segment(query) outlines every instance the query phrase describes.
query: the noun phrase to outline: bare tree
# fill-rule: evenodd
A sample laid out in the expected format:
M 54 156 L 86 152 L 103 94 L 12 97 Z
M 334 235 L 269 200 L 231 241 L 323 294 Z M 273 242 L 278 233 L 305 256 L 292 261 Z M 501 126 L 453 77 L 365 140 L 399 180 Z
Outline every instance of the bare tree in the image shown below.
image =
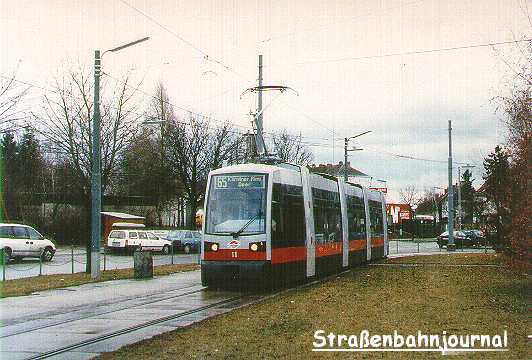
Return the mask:
M 414 185 L 409 185 L 399 190 L 399 194 L 401 198 L 401 199 L 404 203 L 409 205 L 411 208 L 419 203 L 421 199 L 421 197 L 418 191 Z
M 283 161 L 293 163 L 300 165 L 309 165 L 313 160 L 313 155 L 307 146 L 303 143 L 301 134 L 298 136 L 289 135 L 286 131 L 283 131 L 278 133 L 274 133 L 272 137 L 273 148 L 273 152 L 277 154 Z
M 32 114 L 37 124 L 35 128 L 46 140 L 54 152 L 58 153 L 73 169 L 81 195 L 87 200 L 90 195 L 90 182 L 92 170 L 92 122 L 93 106 L 92 95 L 93 91 L 92 78 L 89 72 L 80 68 L 76 70 L 70 69 L 53 83 L 54 91 L 44 95 L 41 110 Z M 133 139 L 138 127 L 137 120 L 141 117 L 135 113 L 135 106 L 131 104 L 135 91 L 133 86 L 129 85 L 129 80 L 127 76 L 114 90 L 109 97 L 103 92 L 101 107 L 101 129 L 102 189 L 105 191 L 117 169 L 119 158 Z
M 20 108 L 20 104 L 22 99 L 27 93 L 29 89 L 29 86 L 25 86 L 16 81 L 16 71 L 9 76 L 0 76 L 0 133 L 15 130 L 20 126 L 21 121 L 25 119 L 26 115 L 25 110 Z
M 211 128 L 209 119 L 191 114 L 187 121 L 175 121 L 167 125 L 165 141 L 166 156 L 176 174 L 180 178 L 189 207 L 189 226 L 194 227 L 195 216 L 198 205 L 204 195 L 206 182 L 209 171 L 221 167 L 224 161 L 235 162 L 239 153 L 238 149 L 243 147 L 243 138 L 233 131 L 228 123 Z
M 128 148 L 126 156 L 122 160 L 123 170 L 136 172 L 137 176 L 132 177 L 126 174 L 128 186 L 131 190 L 131 184 L 137 195 L 143 194 L 152 196 L 156 203 L 156 210 L 159 226 L 162 226 L 162 218 L 164 210 L 169 209 L 181 194 L 181 187 L 180 178 L 173 175 L 171 166 L 167 158 L 165 148 L 166 144 L 164 140 L 167 135 L 168 125 L 176 122 L 176 117 L 167 92 L 162 82 L 157 85 L 155 93 L 149 105 L 145 115 L 146 120 L 144 129 L 137 138 Z

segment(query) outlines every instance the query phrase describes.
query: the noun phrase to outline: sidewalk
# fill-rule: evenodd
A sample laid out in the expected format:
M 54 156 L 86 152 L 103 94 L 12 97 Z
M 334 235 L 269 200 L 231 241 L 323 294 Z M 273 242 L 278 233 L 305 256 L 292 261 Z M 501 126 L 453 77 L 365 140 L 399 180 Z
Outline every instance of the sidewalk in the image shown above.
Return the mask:
M 0 299 L 0 359 L 22 359 L 31 358 L 50 351 L 67 347 L 140 324 L 169 315 L 187 311 L 219 300 L 220 296 L 228 296 L 223 293 L 214 294 L 203 291 L 200 281 L 200 271 L 191 271 L 155 278 L 151 280 L 118 280 L 45 291 L 27 296 Z M 143 329 L 120 337 L 86 346 L 67 352 L 55 358 L 91 358 L 102 352 L 117 349 L 123 346 L 181 326 L 191 324 L 193 320 L 184 318 L 179 321 L 174 321 L 173 326 L 166 325 Z

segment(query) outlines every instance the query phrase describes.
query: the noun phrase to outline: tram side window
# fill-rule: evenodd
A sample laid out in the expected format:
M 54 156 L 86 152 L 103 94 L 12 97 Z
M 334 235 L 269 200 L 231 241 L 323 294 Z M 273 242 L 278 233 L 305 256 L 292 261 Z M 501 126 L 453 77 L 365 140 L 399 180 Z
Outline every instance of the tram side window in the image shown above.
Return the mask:
M 306 230 L 304 210 L 304 205 L 302 188 L 300 187 L 274 183 L 272 197 L 272 225 L 272 247 L 283 247 L 304 246 L 306 238 Z
M 338 193 L 331 192 L 317 189 L 313 189 L 314 215 L 316 242 L 320 244 L 331 242 L 342 241 L 342 230 L 340 205 Z
M 383 234 L 384 231 L 383 226 L 382 212 L 381 203 L 380 203 L 376 201 L 370 201 L 370 210 L 371 224 L 371 228 L 372 234 Z
M 359 239 L 364 239 L 366 236 L 365 213 L 363 199 L 353 196 L 348 196 L 347 199 L 348 221 L 348 236 L 350 240 Z

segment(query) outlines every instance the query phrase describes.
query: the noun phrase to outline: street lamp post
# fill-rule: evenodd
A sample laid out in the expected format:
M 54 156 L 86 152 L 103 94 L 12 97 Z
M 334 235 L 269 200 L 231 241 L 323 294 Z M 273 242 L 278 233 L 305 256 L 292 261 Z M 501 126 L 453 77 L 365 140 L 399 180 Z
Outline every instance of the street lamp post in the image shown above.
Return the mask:
M 464 166 L 458 166 L 458 209 L 457 214 L 458 212 L 458 222 L 457 220 L 458 226 L 458 230 L 462 230 L 462 209 L 461 188 L 461 168 L 464 169 L 470 169 L 476 167 L 468 164 Z
M 453 224 L 454 218 L 454 196 L 453 192 L 452 171 L 452 124 L 450 119 L 448 122 L 448 200 L 448 222 L 447 226 L 448 232 L 448 240 L 447 251 L 455 251 L 454 234 L 454 228 Z
M 101 161 L 100 138 L 100 93 L 101 59 L 106 52 L 116 52 L 125 48 L 132 46 L 149 39 L 149 36 L 141 39 L 128 43 L 106 51 L 100 55 L 100 50 L 95 50 L 94 73 L 94 105 L 93 120 L 92 143 L 92 165 L 91 188 L 92 197 L 91 212 L 91 239 L 90 264 L 91 278 L 98 278 L 100 275 L 100 252 L 101 230 L 102 226 L 101 221 L 101 196 Z
M 363 150 L 362 148 L 358 148 L 348 149 L 348 143 L 350 139 L 353 139 L 361 136 L 371 132 L 372 131 L 368 131 L 361 133 L 351 137 L 348 137 L 344 138 L 344 181 L 347 182 L 348 180 L 348 171 L 347 166 L 348 156 L 348 152 L 353 151 L 359 151 Z

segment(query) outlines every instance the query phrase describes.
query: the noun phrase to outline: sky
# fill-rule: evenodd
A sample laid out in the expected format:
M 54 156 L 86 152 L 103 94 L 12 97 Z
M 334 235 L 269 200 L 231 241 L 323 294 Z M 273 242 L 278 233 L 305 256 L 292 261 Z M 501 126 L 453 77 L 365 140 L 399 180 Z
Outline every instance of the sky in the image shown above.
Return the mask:
M 247 88 L 256 85 L 258 54 L 264 55 L 264 84 L 289 86 L 298 92 L 265 93 L 264 127 L 266 132 L 285 130 L 294 135 L 301 135 L 314 154 L 316 163 L 336 163 L 343 160 L 343 138 L 372 130 L 350 143 L 365 150 L 350 153 L 350 164 L 373 178 L 372 185 L 383 186 L 375 179 L 384 179 L 389 190 L 388 201 L 400 201 L 399 190 L 413 184 L 420 192 L 447 185 L 448 119 L 453 123 L 453 156 L 457 162 L 474 164 L 475 186 L 481 185 L 483 159 L 505 136 L 501 113 L 496 113 L 496 96 L 507 95 L 513 74 L 505 63 L 517 59 L 520 50 L 515 43 L 440 51 L 427 51 L 505 42 L 532 37 L 532 29 L 527 14 L 532 11 L 530 2 L 523 0 L 417 0 L 301 1 L 109 0 L 80 1 L 76 0 L 0 0 L 0 73 L 6 76 L 17 70 L 17 79 L 45 88 L 68 66 L 79 63 L 90 71 L 95 49 L 103 51 L 146 36 L 151 40 L 115 53 L 106 53 L 102 60 L 104 75 L 102 88 L 112 89 L 127 73 L 139 88 L 136 99 L 145 107 L 159 81 L 163 83 L 182 118 L 190 111 L 210 116 L 219 122 L 230 121 L 238 131 L 251 130 L 250 112 L 256 108 L 255 95 L 241 95 Z M 25 101 L 32 106 L 41 100 L 43 89 L 33 88 Z

